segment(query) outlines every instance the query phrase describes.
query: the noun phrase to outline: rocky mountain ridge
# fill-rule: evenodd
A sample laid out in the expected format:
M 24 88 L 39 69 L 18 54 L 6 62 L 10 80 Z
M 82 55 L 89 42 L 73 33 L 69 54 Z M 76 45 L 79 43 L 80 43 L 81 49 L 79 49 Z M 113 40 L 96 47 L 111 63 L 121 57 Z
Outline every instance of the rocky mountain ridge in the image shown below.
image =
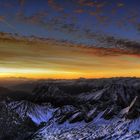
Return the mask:
M 36 140 L 47 140 L 62 139 L 66 140 L 77 139 L 91 140 L 98 139 L 109 140 L 107 139 L 113 140 L 122 139 L 129 140 L 133 139 L 136 140 L 140 138 L 140 79 L 130 78 L 121 78 L 119 79 L 113 79 L 91 80 L 83 79 L 71 81 L 56 81 L 52 82 L 45 81 L 38 84 L 34 89 L 28 98 L 24 100 L 16 100 L 11 98 L 7 98 L 1 101 L 2 107 L 7 109 L 3 109 L 0 115 L 3 124 L 0 127 L 4 125 L 7 127 L 12 126 L 9 129 L 8 133 L 4 133 L 7 128 L 0 128 L 4 130 L 0 134 L 0 138 L 7 137 L 13 135 L 13 140 L 23 139 Z M 5 114 L 5 110 L 8 110 L 12 115 Z M 21 130 L 24 126 L 25 129 L 24 136 Z M 9 120 L 8 125 L 4 123 L 8 118 Z M 11 116 L 17 116 L 15 117 L 11 119 Z M 15 133 L 19 130 L 19 134 Z M 16 128 L 15 131 L 11 128 Z

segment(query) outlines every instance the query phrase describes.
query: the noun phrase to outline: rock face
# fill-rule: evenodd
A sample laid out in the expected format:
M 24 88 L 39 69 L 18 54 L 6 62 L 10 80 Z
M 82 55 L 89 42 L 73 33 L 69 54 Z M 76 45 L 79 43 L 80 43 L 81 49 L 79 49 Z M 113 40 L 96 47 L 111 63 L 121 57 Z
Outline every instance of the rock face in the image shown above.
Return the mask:
M 136 104 L 138 100 L 138 96 L 135 96 L 135 97 L 129 106 L 123 109 L 120 114 L 127 118 L 132 119 L 135 117 L 139 116 L 139 112 L 140 114 L 138 107 L 137 109 Z
M 7 104 L 7 105 L 11 110 L 15 112 L 22 118 L 28 117 L 31 118 L 34 123 L 39 124 L 42 122 L 47 122 L 51 117 L 54 110 L 54 108 L 53 110 L 50 104 L 43 104 L 41 105 L 35 104 L 31 102 L 23 100 L 24 101 L 12 101 L 8 103 Z
M 45 139 L 49 140 L 60 139 L 79 139 L 92 140 L 96 139 L 111 140 L 124 139 L 129 140 L 133 139 L 137 140 L 140 136 L 140 89 L 139 87 L 140 83 L 140 79 L 130 78 L 118 78 L 114 79 L 110 79 L 90 80 L 85 79 L 64 81 L 54 81 L 49 82 L 45 81 L 37 86 L 33 91 L 29 100 L 28 99 L 20 101 L 12 99 L 9 99 L 5 101 L 1 101 L 0 106 L 3 109 L 0 113 L 0 129 L 3 131 L 0 131 L 0 140 L 5 138 L 12 138 L 12 140 L 21 139 L 38 140 Z M 4 131 L 7 129 L 8 127 L 8 131 Z
M 57 106 L 58 104 L 61 105 L 65 105 L 73 103 L 71 102 L 75 103 L 75 98 L 74 98 L 68 94 L 66 93 L 65 93 L 56 86 L 48 84 L 47 85 L 39 86 L 36 88 L 35 89 L 33 92 L 33 101 L 39 103 L 45 102 L 49 102 L 52 103 L 52 104 Z
M 37 130 L 36 126 L 32 121 L 30 118 L 26 117 L 24 119 L 20 118 L 18 114 L 13 111 L 4 103 L 0 103 L 0 109 L 1 107 L 0 116 L 0 140 L 22 140 L 26 138 L 36 131 Z

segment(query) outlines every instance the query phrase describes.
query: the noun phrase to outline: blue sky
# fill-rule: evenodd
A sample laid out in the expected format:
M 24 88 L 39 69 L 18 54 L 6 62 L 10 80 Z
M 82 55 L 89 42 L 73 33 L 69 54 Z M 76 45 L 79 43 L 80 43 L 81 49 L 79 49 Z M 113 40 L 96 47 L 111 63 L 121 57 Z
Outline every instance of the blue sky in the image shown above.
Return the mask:
M 0 0 L 0 32 L 17 33 L 20 35 L 30 36 L 33 35 L 38 37 L 51 38 L 61 40 L 65 40 L 83 44 L 94 44 L 100 41 L 100 36 L 112 36 L 121 39 L 127 39 L 137 41 L 139 41 L 140 37 L 140 7 L 139 9 L 140 4 L 140 0 L 116 0 L 118 1 L 112 0 L 76 0 L 78 1 L 70 0 L 11 0 Z

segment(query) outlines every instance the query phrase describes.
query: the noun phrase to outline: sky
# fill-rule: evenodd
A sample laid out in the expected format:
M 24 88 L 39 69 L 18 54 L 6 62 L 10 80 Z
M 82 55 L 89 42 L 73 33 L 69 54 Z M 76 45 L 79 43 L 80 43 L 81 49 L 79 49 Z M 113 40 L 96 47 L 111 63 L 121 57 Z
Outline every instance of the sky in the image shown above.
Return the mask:
M 140 77 L 140 4 L 140 0 L 0 0 L 0 77 L 19 77 L 40 79 L 52 78 L 67 79 L 84 77 L 85 78 L 119 77 Z

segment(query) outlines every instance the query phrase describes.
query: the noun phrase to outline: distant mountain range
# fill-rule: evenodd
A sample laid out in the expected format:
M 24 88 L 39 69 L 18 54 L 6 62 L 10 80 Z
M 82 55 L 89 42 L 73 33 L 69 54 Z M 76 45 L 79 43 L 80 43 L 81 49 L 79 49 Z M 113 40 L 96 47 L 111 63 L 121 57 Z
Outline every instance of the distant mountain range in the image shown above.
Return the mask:
M 52 140 L 56 139 L 71 140 L 80 140 L 119 140 L 138 140 L 140 137 L 140 78 L 111 78 L 109 79 L 88 79 L 66 80 L 42 80 L 38 81 L 26 82 L 11 86 L 0 87 L 0 105 L 1 109 L 0 116 L 0 140 Z

